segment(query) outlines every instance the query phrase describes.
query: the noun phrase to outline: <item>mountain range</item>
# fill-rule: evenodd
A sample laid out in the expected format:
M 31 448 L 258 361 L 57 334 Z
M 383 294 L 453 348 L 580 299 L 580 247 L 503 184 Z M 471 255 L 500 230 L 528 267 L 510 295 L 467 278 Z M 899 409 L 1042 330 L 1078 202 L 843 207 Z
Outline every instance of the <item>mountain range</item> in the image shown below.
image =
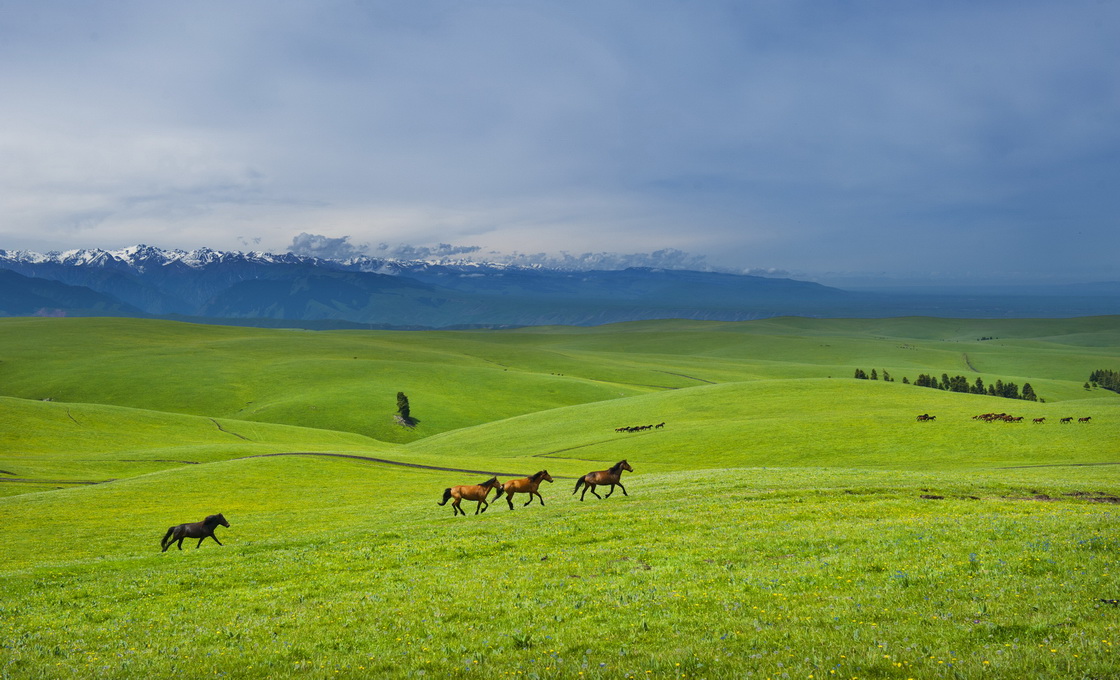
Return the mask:
M 91 249 L 49 253 L 0 250 L 0 316 L 52 315 L 157 317 L 245 325 L 308 327 L 446 328 L 480 326 L 587 325 L 656 318 L 679 318 L 736 321 L 787 315 L 822 317 L 880 317 L 914 315 L 965 317 L 1057 317 L 1120 313 L 1120 284 L 1101 284 L 1083 288 L 1053 289 L 1042 295 L 928 295 L 852 292 L 804 281 L 723 273 L 646 268 L 578 271 L 484 263 L 406 261 L 364 257 L 329 260 L 284 253 L 167 250 L 141 245 L 114 251 Z

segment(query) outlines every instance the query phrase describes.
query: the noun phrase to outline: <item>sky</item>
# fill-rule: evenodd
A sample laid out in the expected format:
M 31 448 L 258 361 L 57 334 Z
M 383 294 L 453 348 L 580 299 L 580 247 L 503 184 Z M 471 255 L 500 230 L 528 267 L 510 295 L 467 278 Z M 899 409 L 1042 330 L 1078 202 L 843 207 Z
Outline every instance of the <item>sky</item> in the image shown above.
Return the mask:
M 0 1 L 0 250 L 117 249 L 141 243 L 166 248 L 383 255 L 442 253 L 493 261 L 637 263 L 793 276 L 797 278 L 1018 282 L 1120 281 L 1120 3 L 1115 0 L 990 1 L 666 0 L 230 0 L 190 2 Z

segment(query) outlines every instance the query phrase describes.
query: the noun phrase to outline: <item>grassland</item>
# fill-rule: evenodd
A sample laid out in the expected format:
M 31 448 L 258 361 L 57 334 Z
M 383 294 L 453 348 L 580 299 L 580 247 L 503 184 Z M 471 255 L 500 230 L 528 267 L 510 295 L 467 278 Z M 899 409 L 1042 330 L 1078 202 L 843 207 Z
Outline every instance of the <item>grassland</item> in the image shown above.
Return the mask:
M 269 331 L 130 320 L 0 319 L 0 580 L 0 677 L 229 677 L 852 678 L 1116 678 L 1120 601 L 1120 395 L 1083 386 L 1092 369 L 1120 367 L 1120 318 L 1059 320 L 775 320 L 736 324 L 665 321 L 600 327 L 442 333 Z M 529 474 L 544 467 L 558 480 L 542 488 L 546 506 L 494 503 L 487 513 L 456 518 L 435 503 L 446 486 L 480 481 L 486 472 Z M 1045 404 L 948 393 L 900 383 L 903 376 L 944 373 L 1031 383 Z M 626 457 L 636 470 L 622 478 L 630 495 L 581 502 L 570 493 L 576 476 Z M 158 552 L 166 526 L 221 511 L 232 523 L 200 548 Z M 402 429 L 392 419 L 397 391 L 408 393 L 418 427 Z M 1001 410 L 1027 417 L 1019 424 L 978 422 L 972 415 Z M 887 370 L 898 382 L 852 380 L 854 368 Z M 621 434 L 617 426 L 661 423 L 665 428 Z M 1067 416 L 1092 417 L 1090 424 L 1057 424 Z M 937 414 L 935 423 L 915 423 L 915 413 Z

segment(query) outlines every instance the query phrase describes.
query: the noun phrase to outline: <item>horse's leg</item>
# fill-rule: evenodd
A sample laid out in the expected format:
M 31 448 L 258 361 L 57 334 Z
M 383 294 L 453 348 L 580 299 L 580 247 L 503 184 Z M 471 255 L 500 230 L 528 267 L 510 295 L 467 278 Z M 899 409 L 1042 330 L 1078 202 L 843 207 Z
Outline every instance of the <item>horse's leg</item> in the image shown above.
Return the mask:
M 512 499 L 514 495 L 514 491 L 509 491 L 506 495 L 506 499 L 510 510 L 514 510 L 514 506 L 512 502 Z
M 485 499 L 481 499 L 483 500 L 478 501 L 478 505 L 476 508 L 476 515 L 484 512 L 488 508 L 489 504 Z
M 460 505 L 462 498 L 456 498 L 452 504 L 454 512 L 453 516 L 457 516 L 461 513 L 465 515 L 466 513 L 462 511 Z
M 210 537 L 221 546 L 222 545 L 220 541 L 217 539 L 215 534 L 211 532 Z
M 624 494 L 624 496 L 628 496 L 628 494 L 625 489 L 625 488 L 619 480 L 618 485 Z
M 605 498 L 609 498 L 613 493 L 615 489 L 616 484 L 610 484 L 610 490 L 605 496 Z
M 590 484 L 589 486 L 591 493 L 597 497 L 597 498 L 602 499 L 602 497 L 597 494 L 595 489 L 597 485 L 593 484 Z
M 208 535 L 203 535 L 203 536 L 199 538 L 198 544 L 196 545 L 196 549 L 200 548 L 201 544 L 205 539 Z

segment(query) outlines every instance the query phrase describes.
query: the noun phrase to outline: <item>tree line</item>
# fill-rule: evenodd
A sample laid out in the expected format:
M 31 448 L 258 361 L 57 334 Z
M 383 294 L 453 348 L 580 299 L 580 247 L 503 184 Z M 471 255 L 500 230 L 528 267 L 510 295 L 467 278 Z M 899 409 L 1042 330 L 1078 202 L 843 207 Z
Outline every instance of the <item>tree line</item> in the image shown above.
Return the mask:
M 1016 383 L 1003 381 L 999 378 L 993 383 L 985 385 L 983 378 L 977 377 L 973 383 L 965 376 L 959 375 L 950 377 L 947 373 L 943 373 L 940 380 L 935 376 L 921 373 L 912 384 L 919 386 L 953 392 L 975 394 L 1033 401 L 1042 401 L 1028 382 L 1020 388 Z M 862 369 L 856 368 L 855 379 L 879 380 L 878 372 L 873 368 L 869 374 Z M 882 370 L 882 380 L 889 382 L 894 382 L 888 371 Z M 902 383 L 911 384 L 907 377 L 902 377 Z
M 1120 372 L 1106 369 L 1100 369 L 1090 373 L 1089 385 L 1096 386 L 1116 392 L 1120 393 Z

